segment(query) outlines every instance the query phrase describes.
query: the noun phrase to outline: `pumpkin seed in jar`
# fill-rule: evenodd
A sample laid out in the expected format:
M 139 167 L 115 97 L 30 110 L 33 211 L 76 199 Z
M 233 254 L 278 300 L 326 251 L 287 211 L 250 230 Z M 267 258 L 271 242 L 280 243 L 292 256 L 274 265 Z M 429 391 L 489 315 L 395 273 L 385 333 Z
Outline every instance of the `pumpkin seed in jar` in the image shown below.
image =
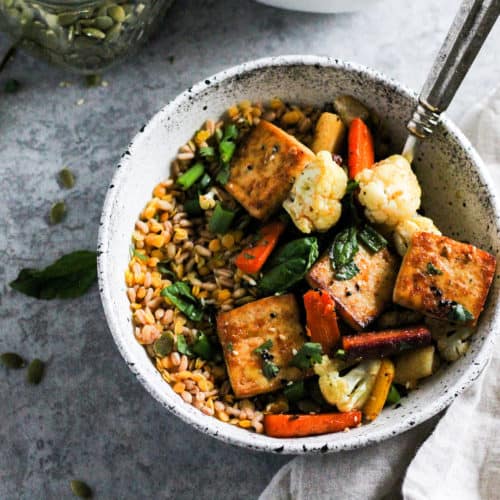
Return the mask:
M 126 17 L 126 13 L 123 7 L 119 5 L 113 5 L 109 7 L 107 12 L 109 16 L 111 16 L 113 20 L 120 23 L 124 21 Z
M 15 353 L 11 352 L 4 352 L 0 357 L 0 363 L 6 367 L 12 369 L 19 369 L 25 367 L 25 362 L 23 358 L 19 355 Z
M 60 26 L 65 27 L 71 25 L 76 22 L 79 18 L 79 15 L 75 13 L 69 12 L 62 12 L 64 13 L 60 13 L 57 17 L 57 21 Z
M 118 38 L 122 29 L 122 23 L 117 23 L 111 28 L 107 31 L 107 41 L 112 42 L 116 41 Z
M 49 217 L 50 223 L 54 225 L 62 222 L 67 214 L 67 210 L 64 201 L 60 201 L 53 204 L 50 211 Z
M 74 494 L 78 497 L 83 498 L 91 498 L 92 496 L 92 491 L 90 487 L 84 482 L 79 480 L 72 480 L 70 484 L 71 489 Z
M 95 18 L 95 24 L 94 22 L 95 27 L 103 31 L 105 31 L 112 27 L 114 24 L 114 22 L 112 18 L 108 16 L 99 16 Z
M 96 28 L 91 27 L 87 27 L 82 29 L 82 31 L 87 37 L 101 40 L 106 38 L 106 34 L 102 31 Z
M 28 365 L 27 376 L 27 382 L 34 385 L 38 385 L 41 381 L 43 377 L 45 366 L 44 362 L 37 358 L 36 358 Z
M 172 332 L 168 331 L 161 335 L 161 337 L 156 340 L 153 345 L 154 354 L 160 357 L 164 357 L 171 353 L 174 345 L 175 338 Z

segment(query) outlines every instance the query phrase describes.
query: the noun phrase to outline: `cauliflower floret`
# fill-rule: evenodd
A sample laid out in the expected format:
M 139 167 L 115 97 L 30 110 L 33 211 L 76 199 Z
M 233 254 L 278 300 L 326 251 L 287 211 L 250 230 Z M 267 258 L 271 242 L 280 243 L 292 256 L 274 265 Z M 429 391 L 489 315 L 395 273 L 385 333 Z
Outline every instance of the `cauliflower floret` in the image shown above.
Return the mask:
M 412 238 L 413 234 L 417 232 L 426 232 L 441 235 L 441 233 L 430 218 L 429 218 L 416 214 L 414 216 L 399 223 L 394 230 L 394 242 L 399 255 L 404 256 L 407 251 Z
M 322 394 L 326 401 L 333 405 L 336 405 L 339 411 L 344 412 L 362 408 L 369 396 L 373 388 L 381 364 L 381 360 L 367 360 L 363 361 L 349 371 L 346 375 L 340 376 L 340 372 L 345 366 L 343 362 L 339 360 L 331 360 L 326 355 L 322 357 L 322 363 L 313 365 L 315 372 L 319 377 L 319 386 Z
M 365 208 L 365 214 L 370 221 L 394 227 L 400 222 L 413 216 L 420 205 L 421 191 L 417 178 L 413 172 L 408 161 L 402 155 L 393 155 L 369 168 L 362 170 L 356 177 L 360 187 L 359 196 L 359 201 Z
M 470 338 L 474 333 L 475 329 L 467 326 L 459 326 L 440 321 L 427 318 L 426 322 L 432 334 L 433 339 L 437 342 L 437 347 L 440 354 L 446 361 L 456 361 L 466 353 L 470 345 Z
M 298 229 L 304 233 L 310 233 L 314 231 L 326 231 L 339 220 L 341 213 L 341 205 L 340 201 L 345 194 L 347 185 L 347 176 L 343 169 L 334 162 L 330 153 L 326 151 L 320 151 L 312 162 L 308 164 L 297 178 L 283 207 L 290 215 Z

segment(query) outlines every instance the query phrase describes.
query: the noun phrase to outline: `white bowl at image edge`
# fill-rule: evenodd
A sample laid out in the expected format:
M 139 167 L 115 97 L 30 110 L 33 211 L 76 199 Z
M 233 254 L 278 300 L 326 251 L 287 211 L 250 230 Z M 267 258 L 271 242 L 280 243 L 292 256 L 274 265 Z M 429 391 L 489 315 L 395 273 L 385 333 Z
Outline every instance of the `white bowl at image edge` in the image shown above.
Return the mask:
M 467 354 L 455 363 L 443 367 L 394 408 L 386 408 L 374 422 L 346 432 L 292 439 L 279 439 L 253 433 L 205 415 L 181 399 L 162 378 L 143 348 L 134 337 L 124 277 L 135 220 L 150 197 L 154 186 L 169 175 L 169 166 L 177 151 L 207 119 L 220 117 L 227 108 L 237 102 L 248 99 L 262 102 L 276 96 L 290 102 L 322 105 L 340 94 L 349 94 L 357 97 L 381 116 L 392 137 L 396 151 L 401 148 L 406 135 L 404 126 L 417 102 L 415 93 L 374 70 L 330 58 L 311 56 L 281 56 L 244 63 L 214 75 L 191 87 L 159 111 L 135 137 L 122 157 L 108 191 L 102 213 L 98 244 L 98 268 L 101 297 L 109 327 L 119 351 L 138 380 L 164 407 L 200 431 L 229 443 L 255 450 L 294 454 L 338 451 L 359 448 L 397 435 L 430 418 L 443 409 L 477 378 L 487 363 L 499 323 L 498 295 L 500 280 L 496 277 L 484 312 Z M 424 193 L 423 204 L 427 215 L 433 218 L 444 234 L 471 242 L 498 256 L 500 248 L 500 212 L 489 175 L 478 155 L 455 125 L 445 117 L 434 135 L 420 146 L 414 165 Z
M 383 0 L 255 0 L 258 2 L 270 6 L 283 9 L 315 13 L 337 13 L 354 11 L 367 8 L 382 1 Z

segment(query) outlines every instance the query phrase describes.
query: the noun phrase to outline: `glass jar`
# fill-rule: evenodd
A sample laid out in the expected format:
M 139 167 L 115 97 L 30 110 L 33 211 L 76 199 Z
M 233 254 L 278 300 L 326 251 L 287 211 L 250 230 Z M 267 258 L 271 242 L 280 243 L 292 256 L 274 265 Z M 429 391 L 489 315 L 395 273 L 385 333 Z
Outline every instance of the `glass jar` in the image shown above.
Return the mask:
M 19 48 L 27 50 L 56 64 L 84 74 L 96 73 L 129 55 L 155 30 L 173 0 L 49 0 L 42 1 L 24 0 L 0 0 L 0 29 L 7 32 Z

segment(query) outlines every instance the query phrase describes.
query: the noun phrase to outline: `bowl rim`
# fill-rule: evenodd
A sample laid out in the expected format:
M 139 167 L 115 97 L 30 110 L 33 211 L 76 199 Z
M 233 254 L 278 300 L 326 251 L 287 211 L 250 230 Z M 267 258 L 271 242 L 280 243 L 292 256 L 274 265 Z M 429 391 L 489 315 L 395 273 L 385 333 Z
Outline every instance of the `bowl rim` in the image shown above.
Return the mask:
M 100 295 L 107 322 L 118 350 L 135 376 L 152 396 L 175 415 L 201 432 L 228 443 L 250 449 L 287 454 L 304 454 L 332 452 L 356 449 L 396 436 L 431 418 L 447 407 L 452 401 L 478 378 L 488 363 L 500 321 L 500 306 L 496 303 L 491 322 L 491 328 L 469 365 L 447 391 L 417 412 L 401 418 L 400 422 L 373 430 L 368 436 L 354 436 L 350 433 L 344 433 L 341 442 L 331 443 L 328 439 L 332 434 L 302 438 L 279 439 L 253 433 L 232 426 L 197 411 L 193 414 L 191 405 L 171 401 L 172 395 L 148 381 L 137 364 L 133 352 L 123 340 L 118 320 L 115 316 L 112 305 L 113 288 L 108 280 L 107 269 L 113 265 L 112 258 L 107 251 L 112 232 L 110 223 L 114 204 L 127 171 L 134 146 L 145 131 L 156 128 L 163 118 L 198 94 L 231 78 L 268 67 L 283 67 L 300 65 L 322 67 L 331 67 L 360 74 L 417 102 L 417 94 L 402 84 L 378 71 L 360 64 L 342 61 L 328 56 L 302 55 L 284 55 L 262 58 L 242 63 L 221 71 L 200 81 L 180 94 L 159 110 L 133 138 L 115 170 L 110 187 L 107 191 L 101 216 L 98 238 L 98 278 Z M 443 114 L 441 121 L 445 129 L 470 156 L 478 175 L 487 187 L 494 213 L 494 224 L 500 229 L 500 208 L 491 177 L 479 155 L 456 125 Z

